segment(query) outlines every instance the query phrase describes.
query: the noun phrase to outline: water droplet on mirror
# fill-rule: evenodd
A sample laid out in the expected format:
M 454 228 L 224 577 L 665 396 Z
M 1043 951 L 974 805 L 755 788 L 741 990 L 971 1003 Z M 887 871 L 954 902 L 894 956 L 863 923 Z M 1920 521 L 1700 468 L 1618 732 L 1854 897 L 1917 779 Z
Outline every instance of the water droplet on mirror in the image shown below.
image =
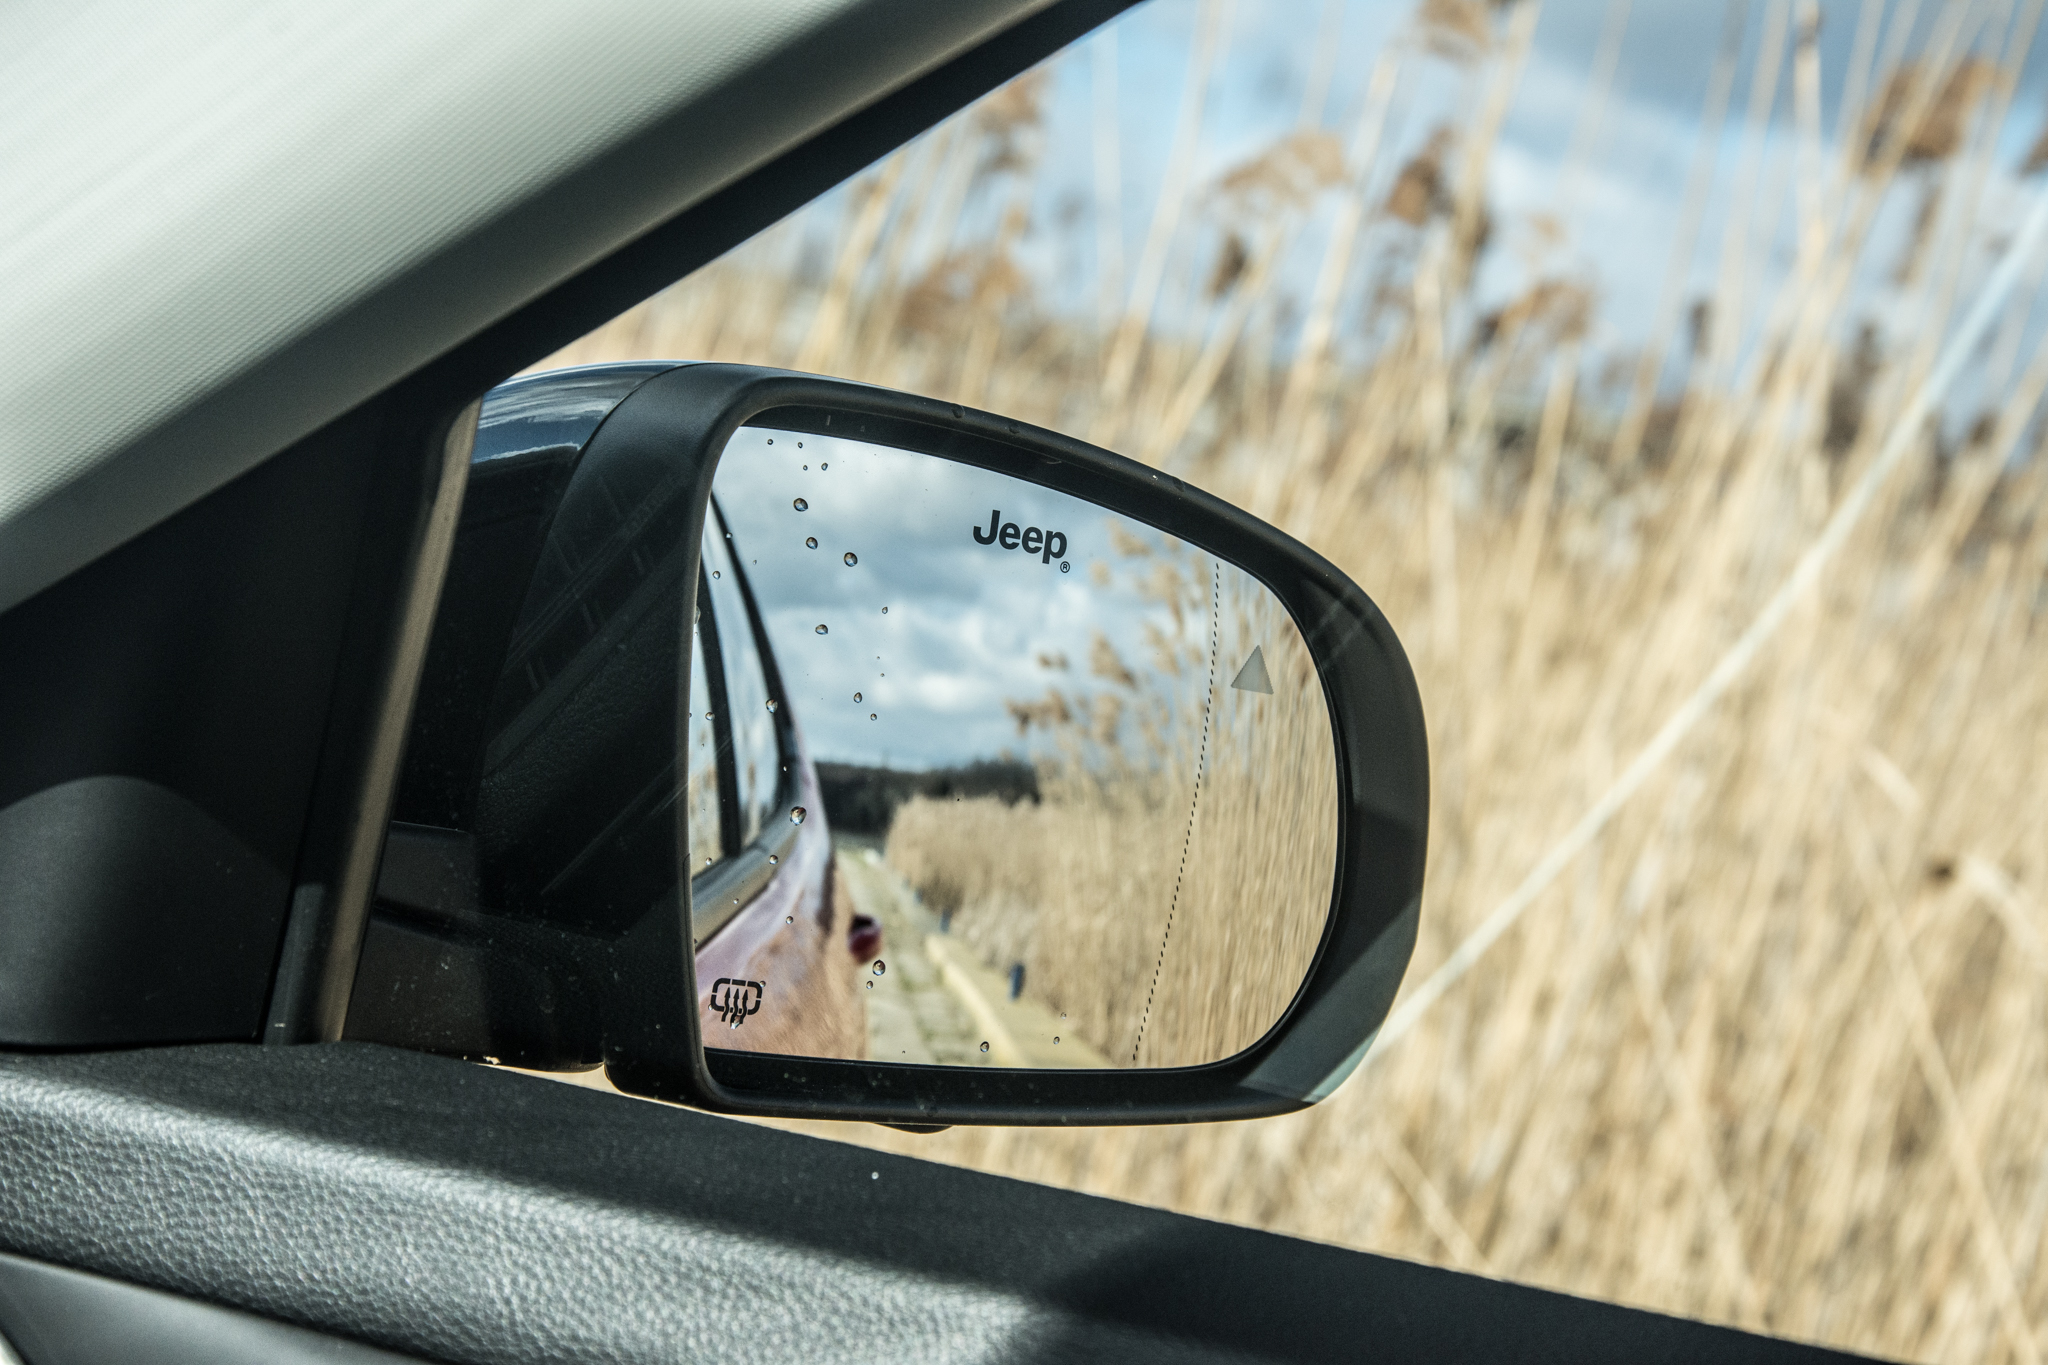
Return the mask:
M 719 570 L 713 570 L 712 576 L 714 580 L 718 579 L 722 576 Z
M 873 975 L 878 977 L 886 974 L 886 964 L 882 960 L 877 959 L 873 966 L 872 971 Z
M 789 925 L 793 924 L 793 916 L 785 916 L 785 924 Z
M 767 860 L 769 864 L 774 865 L 778 863 L 779 859 L 777 855 L 772 854 L 769 855 Z
M 793 500 L 793 508 L 799 512 L 807 510 L 808 505 L 805 499 L 800 497 Z
M 1068 1017 L 1066 1013 L 1062 1013 L 1059 1018 L 1064 1022 Z
M 1059 1045 L 1060 1040 L 1059 1036 L 1055 1036 L 1052 1041 L 1054 1045 Z
M 777 711 L 777 702 L 773 699 L 766 700 L 766 710 L 772 714 Z
M 815 634 L 820 635 L 825 635 L 829 633 L 827 625 L 821 623 L 815 629 Z
M 881 610 L 881 614 L 888 614 L 888 607 L 884 606 Z
M 853 552 L 847 552 L 843 557 L 844 564 L 849 567 L 855 566 L 858 562 L 857 557 Z
M 877 713 L 870 713 L 870 720 L 874 721 L 878 719 Z
M 866 989 L 872 990 L 874 988 L 874 984 L 872 981 L 865 983 Z
M 980 1044 L 979 1051 L 985 1054 L 990 1051 L 990 1044 L 986 1041 L 984 1041 Z
M 801 449 L 805 446 L 803 442 L 799 441 L 797 444 L 797 448 Z
M 816 549 L 819 544 L 815 537 L 807 537 L 805 544 L 807 548 Z
M 821 463 L 820 468 L 821 472 L 829 470 L 829 463 Z
M 766 444 L 772 446 L 774 442 L 773 438 L 768 438 Z
M 952 415 L 957 419 L 964 417 L 964 411 L 961 405 L 955 404 L 952 407 Z
M 806 809 L 800 805 L 791 808 L 789 816 L 790 822 L 794 825 L 801 825 L 805 820 L 807 813 Z

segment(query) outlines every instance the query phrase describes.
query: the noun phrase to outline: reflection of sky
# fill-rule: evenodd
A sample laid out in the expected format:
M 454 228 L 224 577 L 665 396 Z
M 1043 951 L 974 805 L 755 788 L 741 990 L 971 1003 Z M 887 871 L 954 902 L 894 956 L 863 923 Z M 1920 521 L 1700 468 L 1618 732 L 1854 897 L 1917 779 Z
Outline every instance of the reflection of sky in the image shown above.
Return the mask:
M 1068 698 L 1106 686 L 1088 673 L 1095 636 L 1107 637 L 1124 663 L 1156 694 L 1170 685 L 1153 660 L 1148 623 L 1185 649 L 1207 650 L 1208 614 L 1187 614 L 1177 630 L 1170 609 L 1140 592 L 1138 571 L 1172 554 L 1162 534 L 1066 495 L 973 467 L 844 439 L 747 428 L 736 434 L 720 462 L 714 489 L 763 615 L 796 717 L 816 759 L 907 767 L 942 766 L 1030 751 L 1005 703 L 1035 701 L 1057 686 Z M 1065 533 L 1067 563 L 975 541 L 998 508 L 1004 521 Z M 1153 553 L 1129 559 L 1112 540 L 1111 523 L 1123 534 Z M 1206 576 L 1207 557 L 1183 551 L 1179 557 Z M 1110 588 L 1096 582 L 1097 563 L 1115 570 Z M 1040 656 L 1065 656 L 1067 669 L 1046 667 Z

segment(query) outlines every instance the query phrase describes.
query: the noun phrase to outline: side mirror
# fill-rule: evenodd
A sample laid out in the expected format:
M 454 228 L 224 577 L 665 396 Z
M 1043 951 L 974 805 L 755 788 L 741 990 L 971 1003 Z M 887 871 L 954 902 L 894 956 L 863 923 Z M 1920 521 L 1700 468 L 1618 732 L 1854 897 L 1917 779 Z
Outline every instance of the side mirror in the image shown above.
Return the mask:
M 970 410 L 864 386 L 741 365 L 598 366 L 513 380 L 486 398 L 464 510 L 431 643 L 347 1035 L 548 1070 L 602 1066 L 620 1090 L 728 1112 L 922 1125 L 1182 1122 L 1280 1113 L 1322 1099 L 1355 1067 L 1389 1009 L 1414 943 L 1426 841 L 1427 761 L 1420 699 L 1398 640 L 1372 602 L 1334 567 L 1268 526 L 1164 474 L 1059 435 Z

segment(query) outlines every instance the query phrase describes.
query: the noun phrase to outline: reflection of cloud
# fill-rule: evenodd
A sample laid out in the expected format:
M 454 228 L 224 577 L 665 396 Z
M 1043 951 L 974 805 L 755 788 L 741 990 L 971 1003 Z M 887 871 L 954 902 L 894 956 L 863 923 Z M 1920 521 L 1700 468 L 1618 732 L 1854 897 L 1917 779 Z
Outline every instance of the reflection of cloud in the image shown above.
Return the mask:
M 966 674 L 920 670 L 903 685 L 900 695 L 903 699 L 928 710 L 952 714 L 966 714 L 987 701 L 988 682 L 985 677 Z
M 1019 740 L 1011 703 L 1039 703 L 1056 683 L 1081 707 L 1089 689 L 1176 695 L 1191 685 L 1145 665 L 1155 639 L 1200 656 L 1208 647 L 1206 559 L 1160 533 L 1069 496 L 969 466 L 848 440 L 748 428 L 736 434 L 720 464 L 714 488 L 763 615 L 791 703 L 817 759 L 941 767 L 1017 750 L 1042 739 Z M 998 508 L 1004 521 L 1063 532 L 1072 569 L 975 540 Z M 1040 660 L 1100 660 L 1105 644 L 1130 681 L 1096 682 Z M 1160 568 L 1181 561 L 1180 583 L 1190 595 L 1201 578 L 1201 602 L 1162 598 Z M 1081 571 L 1084 554 L 1116 565 L 1106 585 Z M 859 559 L 850 569 L 841 560 L 849 550 Z

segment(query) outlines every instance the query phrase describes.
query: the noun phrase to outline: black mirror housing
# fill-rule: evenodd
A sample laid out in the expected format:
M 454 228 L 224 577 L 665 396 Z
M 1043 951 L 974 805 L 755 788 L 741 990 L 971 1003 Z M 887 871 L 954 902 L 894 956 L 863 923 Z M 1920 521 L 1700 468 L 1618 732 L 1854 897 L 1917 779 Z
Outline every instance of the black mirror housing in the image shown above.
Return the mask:
M 619 1090 L 728 1113 L 873 1121 L 912 1127 L 969 1124 L 1075 1125 L 1184 1122 L 1273 1115 L 1322 1100 L 1356 1067 L 1390 1008 L 1415 941 L 1426 845 L 1428 788 L 1425 728 L 1414 677 L 1394 632 L 1374 604 L 1335 567 L 1271 527 L 1169 475 L 1061 435 L 970 409 L 853 383 L 741 365 L 607 366 L 517 381 L 535 419 L 498 449 L 483 435 L 428 659 L 396 814 L 403 852 L 388 861 L 351 1017 L 349 1035 L 528 1065 L 568 1069 L 600 1059 Z M 1249 1047 L 1213 1063 L 1145 1069 L 936 1066 L 723 1049 L 705 1035 L 696 957 L 712 898 L 738 906 L 795 847 L 788 824 L 769 825 L 694 885 L 677 877 L 689 839 L 674 758 L 694 702 L 673 642 L 704 595 L 695 550 L 712 522 L 712 475 L 742 426 L 859 439 L 1007 476 L 1103 508 L 1239 567 L 1285 605 L 1314 664 L 1335 742 L 1336 858 L 1329 911 L 1302 984 L 1271 1027 Z M 607 727 L 604 745 L 571 717 L 550 713 L 559 736 L 531 752 L 536 774 L 494 791 L 485 754 L 552 680 L 580 668 L 581 688 L 630 721 Z M 534 585 L 549 575 L 590 571 L 601 559 L 614 567 L 619 612 L 597 620 L 533 616 Z M 437 952 L 466 962 L 477 1010 L 503 1018 L 466 1029 L 426 1006 Z M 640 535 L 640 549 L 578 560 L 560 544 Z M 380 979 L 372 964 L 411 953 L 406 981 Z M 1053 571 L 1049 532 L 1034 547 Z M 410 1022 L 435 1015 L 436 1037 Z

